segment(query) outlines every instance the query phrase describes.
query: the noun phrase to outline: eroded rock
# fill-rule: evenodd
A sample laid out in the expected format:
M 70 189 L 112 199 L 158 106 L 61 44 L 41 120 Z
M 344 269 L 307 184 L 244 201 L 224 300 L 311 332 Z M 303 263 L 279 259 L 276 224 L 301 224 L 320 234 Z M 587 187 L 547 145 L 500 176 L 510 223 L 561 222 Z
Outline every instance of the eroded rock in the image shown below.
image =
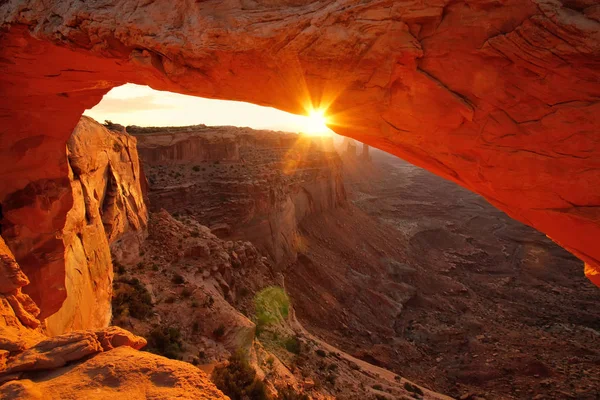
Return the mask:
M 9 359 L 5 373 L 52 369 L 64 366 L 68 362 L 78 360 L 85 357 L 103 351 L 102 347 L 95 334 L 90 331 L 78 331 L 45 340 Z
M 110 319 L 110 301 L 112 290 L 112 272 L 111 249 L 114 257 L 118 262 L 131 263 L 138 261 L 139 247 L 145 236 L 147 213 L 140 185 L 141 177 L 135 138 L 120 132 L 111 131 L 84 116 L 68 141 L 68 179 L 37 181 L 10 195 L 3 204 L 2 233 L 23 271 L 3 255 L 1 273 L 7 275 L 6 288 L 24 286 L 23 291 L 32 296 L 40 309 L 22 293 L 16 292 L 6 296 L 24 325 L 36 327 L 36 317 L 46 320 L 46 326 L 50 335 L 77 329 L 106 327 Z M 27 278 L 33 277 L 31 286 Z
M 38 374 L 27 379 L 15 380 L 0 386 L 0 399 L 39 399 L 43 398 L 64 399 L 84 398 L 89 399 L 108 399 L 121 398 L 144 399 L 148 398 L 161 399 L 226 399 L 203 372 L 190 364 L 168 359 L 145 352 L 139 352 L 127 346 L 123 346 L 100 354 L 77 365 Z

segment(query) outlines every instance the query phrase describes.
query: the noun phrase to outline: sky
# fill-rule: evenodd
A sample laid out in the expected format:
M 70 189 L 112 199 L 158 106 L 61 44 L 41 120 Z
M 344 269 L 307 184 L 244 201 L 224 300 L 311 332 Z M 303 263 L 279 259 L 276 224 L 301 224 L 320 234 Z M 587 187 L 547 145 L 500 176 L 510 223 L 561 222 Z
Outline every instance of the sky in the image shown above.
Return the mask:
M 264 107 L 248 103 L 208 99 L 154 90 L 149 87 L 131 84 L 127 84 L 114 88 L 105 95 L 101 102 L 91 109 L 85 111 L 84 115 L 90 116 L 102 124 L 106 119 L 122 125 L 155 126 L 180 126 L 200 124 L 211 125 L 229 125 L 259 129 L 280 130 L 292 132 L 303 132 L 316 135 L 329 135 L 333 133 L 325 126 L 323 116 L 315 115 L 311 118 L 292 114 L 268 107 Z

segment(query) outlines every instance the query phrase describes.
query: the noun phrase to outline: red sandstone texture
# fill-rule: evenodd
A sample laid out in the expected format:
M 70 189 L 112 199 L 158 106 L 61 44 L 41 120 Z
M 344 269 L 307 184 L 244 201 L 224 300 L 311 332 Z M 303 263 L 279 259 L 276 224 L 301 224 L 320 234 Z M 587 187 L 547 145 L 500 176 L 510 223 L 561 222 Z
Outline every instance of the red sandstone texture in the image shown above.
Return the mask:
M 57 179 L 40 179 L 5 197 L 2 206 L 2 236 L 31 284 L 22 288 L 40 308 L 39 318 L 46 320 L 45 326 L 50 334 L 58 334 L 75 329 L 101 328 L 107 326 L 111 318 L 110 303 L 112 288 L 112 266 L 111 255 L 120 262 L 135 262 L 141 242 L 144 238 L 147 216 L 140 185 L 141 178 L 135 138 L 123 133 L 110 131 L 89 118 L 83 116 L 67 143 L 68 175 Z
M 333 130 L 392 153 L 473 190 L 515 218 L 540 230 L 586 262 L 587 277 L 600 284 L 600 208 L 598 127 L 600 118 L 600 9 L 594 0 L 477 0 L 458 2 L 448 0 L 360 2 L 353 0 L 331 2 L 259 1 L 250 3 L 222 2 L 157 2 L 107 1 L 100 10 L 90 2 L 4 2 L 0 7 L 2 33 L 0 38 L 2 131 L 0 135 L 0 201 L 40 180 L 59 181 L 69 176 L 64 146 L 82 111 L 95 105 L 111 87 L 129 82 L 192 95 L 246 101 L 303 114 L 310 105 L 328 108 Z M 60 208 L 41 218 L 40 223 L 56 233 L 63 229 L 66 209 Z

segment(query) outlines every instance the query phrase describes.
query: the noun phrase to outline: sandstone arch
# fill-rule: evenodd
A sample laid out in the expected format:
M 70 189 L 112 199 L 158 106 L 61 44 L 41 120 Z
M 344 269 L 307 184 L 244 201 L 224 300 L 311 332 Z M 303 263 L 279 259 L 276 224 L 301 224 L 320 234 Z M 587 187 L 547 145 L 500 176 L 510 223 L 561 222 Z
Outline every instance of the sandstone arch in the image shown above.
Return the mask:
M 542 231 L 586 262 L 586 274 L 600 286 L 600 8 L 594 0 L 440 0 L 303 2 L 294 0 L 180 1 L 173 2 L 117 0 L 52 2 L 33 0 L 0 2 L 0 119 L 0 203 L 31 185 L 40 189 L 68 176 L 65 144 L 84 109 L 93 107 L 110 88 L 127 82 L 146 84 L 156 89 L 207 97 L 245 101 L 303 114 L 308 106 L 327 107 L 337 132 L 395 154 L 485 196 L 493 204 L 517 219 Z M 43 232 L 25 229 L 21 234 L 35 244 L 42 234 L 60 237 L 69 204 L 68 192 L 59 203 L 34 218 Z M 42 317 L 52 314 L 65 298 L 59 286 L 45 296 Z M 33 277 L 31 293 L 39 289 L 50 274 L 64 275 L 59 261 Z

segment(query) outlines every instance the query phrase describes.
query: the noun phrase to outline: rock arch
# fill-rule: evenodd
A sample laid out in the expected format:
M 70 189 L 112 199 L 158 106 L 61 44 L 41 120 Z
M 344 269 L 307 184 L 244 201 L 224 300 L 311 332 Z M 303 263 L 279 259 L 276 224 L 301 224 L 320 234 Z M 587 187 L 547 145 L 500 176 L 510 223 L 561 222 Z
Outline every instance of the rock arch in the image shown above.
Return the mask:
M 440 0 L 303 2 L 295 0 L 161 1 L 101 0 L 90 2 L 0 1 L 0 201 L 32 184 L 63 179 L 69 173 L 64 146 L 83 111 L 95 105 L 110 88 L 130 81 L 159 89 L 205 97 L 245 101 L 302 114 L 309 107 L 325 107 L 333 120 L 333 130 L 399 156 L 478 193 L 515 218 L 540 230 L 586 262 L 586 274 L 600 286 L 600 27 L 600 8 L 594 0 Z M 39 225 L 60 232 L 66 216 L 58 212 L 39 216 Z

